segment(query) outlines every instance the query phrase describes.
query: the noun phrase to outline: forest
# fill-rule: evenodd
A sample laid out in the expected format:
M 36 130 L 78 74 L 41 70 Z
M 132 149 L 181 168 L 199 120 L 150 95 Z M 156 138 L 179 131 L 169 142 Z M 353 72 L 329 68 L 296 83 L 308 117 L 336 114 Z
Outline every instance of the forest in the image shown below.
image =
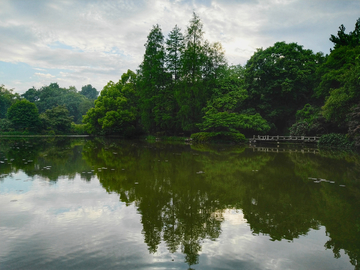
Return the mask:
M 220 43 L 211 43 L 204 38 L 203 24 L 195 12 L 184 32 L 176 25 L 165 38 L 159 25 L 154 25 L 147 37 L 143 59 L 136 71 L 129 70 L 123 74 L 118 82 L 109 81 L 100 93 L 90 85 L 83 86 L 81 91 L 77 91 L 75 87 L 61 88 L 56 82 L 38 89 L 30 88 L 22 96 L 0 85 L 0 130 L 2 134 L 14 132 L 41 134 L 86 134 L 108 136 L 136 137 L 145 135 L 162 136 L 190 136 L 195 140 L 202 141 L 221 139 L 240 142 L 253 135 L 262 134 L 285 135 L 306 135 L 327 136 L 329 141 L 347 141 L 356 146 L 360 146 L 360 18 L 356 21 L 354 30 L 347 33 L 344 25 L 340 26 L 336 35 L 330 34 L 330 40 L 333 44 L 329 54 L 316 53 L 296 43 L 277 42 L 271 47 L 257 49 L 245 65 L 229 65 L 225 57 L 225 52 Z

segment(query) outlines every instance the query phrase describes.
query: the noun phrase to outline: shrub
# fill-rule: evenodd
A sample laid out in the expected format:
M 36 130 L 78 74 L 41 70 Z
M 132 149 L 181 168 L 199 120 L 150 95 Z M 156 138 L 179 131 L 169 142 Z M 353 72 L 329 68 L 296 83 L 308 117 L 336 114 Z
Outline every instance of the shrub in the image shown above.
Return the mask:
M 73 134 L 80 135 L 84 135 L 89 134 L 86 131 L 85 124 L 77 124 L 73 122 L 71 124 L 71 133 Z
M 349 126 L 348 130 L 348 134 L 350 138 L 354 141 L 355 145 L 355 146 L 360 147 L 360 104 L 353 108 L 351 112 L 348 116 L 349 121 L 348 126 Z
M 229 142 L 242 143 L 246 141 L 244 134 L 236 132 L 198 132 L 200 133 L 195 133 L 191 135 L 191 139 L 192 138 L 194 142 L 198 142 L 201 143 L 215 141 Z
M 307 122 L 303 121 L 299 122 L 297 122 L 290 127 L 290 135 L 293 136 L 305 136 L 307 135 L 309 126 Z
M 319 141 L 318 143 L 319 147 L 329 147 L 340 148 L 344 148 L 348 149 L 353 147 L 353 143 L 351 142 L 350 141 L 346 135 L 342 134 L 339 134 L 331 133 L 329 134 L 328 134 L 321 136 Z
M 14 131 L 13 125 L 11 121 L 7 119 L 0 119 L 0 132 L 9 132 Z

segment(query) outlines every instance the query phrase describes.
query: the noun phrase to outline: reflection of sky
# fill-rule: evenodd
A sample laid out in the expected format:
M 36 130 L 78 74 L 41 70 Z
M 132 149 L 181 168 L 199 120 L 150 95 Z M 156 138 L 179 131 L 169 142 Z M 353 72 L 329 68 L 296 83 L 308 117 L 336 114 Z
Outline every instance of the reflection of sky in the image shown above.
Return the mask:
M 15 173 L 10 176 L 12 177 L 8 177 L 4 179 L 4 180 L 0 182 L 0 194 L 5 194 L 9 193 L 14 194 L 27 192 L 31 189 L 32 183 L 32 178 L 28 177 L 25 173 L 21 171 L 22 172 Z
M 89 182 L 82 181 L 79 174 L 71 181 L 66 179 L 58 180 L 55 185 L 39 178 L 25 182 L 29 178 L 22 173 L 18 173 L 0 183 L 0 208 L 0 269 L 143 269 L 187 269 L 181 250 L 174 254 L 168 252 L 165 243 L 161 243 L 156 254 L 149 254 L 142 232 L 141 217 L 133 205 L 126 207 L 124 203 L 120 202 L 118 194 L 108 194 L 101 186 L 97 178 Z M 324 245 L 328 239 L 323 228 L 317 231 L 310 231 L 308 236 L 303 236 L 290 243 L 286 241 L 274 242 L 270 241 L 268 236 L 252 234 L 241 211 L 226 210 L 223 214 L 225 221 L 221 224 L 222 232 L 217 241 L 205 240 L 202 246 L 198 265 L 192 267 L 196 269 L 351 269 L 348 256 L 343 254 L 340 259 L 334 259 L 331 250 L 325 250 Z M 12 192 L 19 189 L 26 191 L 22 193 Z
M 340 259 L 335 259 L 331 250 L 325 250 L 324 245 L 328 239 L 325 234 L 325 228 L 321 227 L 319 231 L 311 230 L 307 236 L 302 236 L 292 242 L 286 240 L 278 241 L 270 241 L 270 236 L 258 235 L 253 235 L 249 230 L 249 226 L 243 218 L 241 211 L 237 213 L 234 211 L 228 211 L 225 215 L 225 221 L 222 225 L 222 233 L 217 241 L 207 241 L 204 243 L 200 257 L 200 264 L 204 263 L 211 265 L 212 269 L 308 269 L 312 269 L 317 270 L 324 269 L 352 269 L 348 256 L 342 251 Z

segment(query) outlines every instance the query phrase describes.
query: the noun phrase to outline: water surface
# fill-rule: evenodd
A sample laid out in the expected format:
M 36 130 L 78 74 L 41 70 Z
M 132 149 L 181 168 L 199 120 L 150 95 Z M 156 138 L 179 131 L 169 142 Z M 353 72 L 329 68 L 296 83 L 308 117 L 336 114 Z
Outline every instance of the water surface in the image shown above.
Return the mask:
M 360 249 L 360 157 L 354 154 L 303 149 L 275 148 L 248 148 L 239 146 L 219 145 L 215 146 L 174 144 L 102 139 L 0 139 L 0 269 L 228 269 L 359 269 Z

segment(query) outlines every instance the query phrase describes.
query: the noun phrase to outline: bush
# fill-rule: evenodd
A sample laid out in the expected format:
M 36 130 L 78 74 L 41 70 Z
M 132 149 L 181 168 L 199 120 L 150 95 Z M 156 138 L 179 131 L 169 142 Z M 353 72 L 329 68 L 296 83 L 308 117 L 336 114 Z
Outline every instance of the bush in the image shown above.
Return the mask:
M 355 145 L 355 146 L 360 147 L 360 104 L 353 108 L 351 112 L 348 116 L 349 121 L 348 126 L 349 126 L 348 130 L 348 134 L 350 138 L 354 141 Z
M 9 132 L 14 131 L 13 125 L 11 121 L 7 119 L 0 119 L 0 132 Z
M 331 133 L 332 134 L 327 134 L 320 137 L 320 139 L 318 143 L 319 147 L 327 147 L 340 148 L 344 148 L 349 149 L 353 147 L 353 143 L 351 142 L 350 141 L 347 136 L 343 134 L 339 134 Z
M 299 122 L 297 122 L 290 127 L 290 135 L 293 136 L 305 136 L 307 135 L 309 126 L 307 122 L 303 121 Z
M 200 133 L 195 133 L 191 135 L 191 139 L 192 138 L 194 142 L 198 142 L 201 143 L 215 141 L 228 142 L 243 143 L 247 140 L 246 139 L 243 133 L 229 132 L 198 132 Z
M 75 124 L 73 121 L 71 124 L 71 134 L 82 135 L 87 135 L 88 133 L 86 131 L 85 124 Z

